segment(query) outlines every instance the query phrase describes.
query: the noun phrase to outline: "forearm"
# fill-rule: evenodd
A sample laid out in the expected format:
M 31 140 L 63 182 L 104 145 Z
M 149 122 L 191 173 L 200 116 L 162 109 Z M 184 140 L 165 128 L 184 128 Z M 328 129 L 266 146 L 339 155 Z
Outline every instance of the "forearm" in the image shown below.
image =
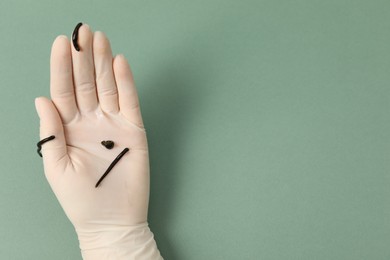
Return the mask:
M 146 223 L 130 227 L 124 227 L 106 228 L 97 232 L 90 232 L 82 230 L 76 230 L 78 237 L 82 256 L 84 260 L 131 260 L 135 259 L 150 260 L 161 260 L 162 258 L 155 242 L 153 233 L 151 232 L 147 223 Z

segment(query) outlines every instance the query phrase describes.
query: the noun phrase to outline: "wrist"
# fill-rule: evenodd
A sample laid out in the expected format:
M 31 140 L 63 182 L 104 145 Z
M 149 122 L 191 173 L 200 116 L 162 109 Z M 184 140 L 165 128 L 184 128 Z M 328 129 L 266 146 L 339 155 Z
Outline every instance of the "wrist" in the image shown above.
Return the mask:
M 95 231 L 76 229 L 82 256 L 84 260 L 102 260 L 113 259 L 120 260 L 124 259 L 128 260 L 133 259 L 158 260 L 163 259 L 160 254 L 155 241 L 154 236 L 149 227 L 147 222 L 132 226 L 111 226 Z

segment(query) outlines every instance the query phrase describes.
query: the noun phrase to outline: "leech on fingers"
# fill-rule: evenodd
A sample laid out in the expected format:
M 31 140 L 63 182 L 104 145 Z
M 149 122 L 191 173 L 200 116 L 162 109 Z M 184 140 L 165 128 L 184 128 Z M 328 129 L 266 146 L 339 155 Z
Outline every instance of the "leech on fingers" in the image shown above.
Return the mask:
M 105 172 L 98 181 L 95 186 L 96 189 L 99 185 L 112 169 L 125 154 L 130 150 L 129 148 L 125 148 L 113 161 L 109 166 Z
M 42 157 L 41 148 L 42 150 L 42 145 L 47 142 L 52 140 L 56 138 L 55 137 L 53 134 L 52 136 L 50 136 L 41 140 L 37 143 L 37 148 L 38 146 L 37 153 L 38 153 L 40 157 Z
M 74 30 L 72 35 L 72 39 L 73 45 L 76 50 L 76 51 L 80 51 L 80 48 L 77 41 L 78 41 L 78 33 L 79 29 L 82 25 L 81 21 L 80 23 L 77 24 Z

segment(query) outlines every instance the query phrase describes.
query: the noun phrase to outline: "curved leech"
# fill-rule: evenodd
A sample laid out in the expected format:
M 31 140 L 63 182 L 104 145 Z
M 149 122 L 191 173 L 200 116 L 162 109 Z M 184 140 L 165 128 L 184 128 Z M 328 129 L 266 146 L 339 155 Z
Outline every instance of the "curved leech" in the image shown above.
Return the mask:
M 125 154 L 130 150 L 129 148 L 125 148 L 113 161 L 109 166 L 105 172 L 98 181 L 95 186 L 96 189 L 99 185 L 112 169 Z
M 80 48 L 77 42 L 78 38 L 78 33 L 79 29 L 82 25 L 81 21 L 80 23 L 77 24 L 72 34 L 72 41 L 73 45 L 76 50 L 76 51 L 80 51 Z
M 42 157 L 41 148 L 42 150 L 42 145 L 47 142 L 52 140 L 56 138 L 55 137 L 53 134 L 52 136 L 50 136 L 41 140 L 37 143 L 37 153 L 38 153 L 40 157 Z

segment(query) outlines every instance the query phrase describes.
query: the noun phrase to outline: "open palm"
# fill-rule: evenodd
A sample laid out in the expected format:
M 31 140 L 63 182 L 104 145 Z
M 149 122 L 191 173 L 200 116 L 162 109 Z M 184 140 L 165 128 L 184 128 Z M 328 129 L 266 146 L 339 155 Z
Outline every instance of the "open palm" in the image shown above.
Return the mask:
M 40 139 L 53 135 L 55 139 L 42 145 L 42 150 L 45 173 L 49 183 L 65 212 L 78 231 L 96 231 L 103 230 L 111 225 L 128 226 L 146 223 L 149 194 L 149 161 L 146 134 L 143 126 L 136 89 L 130 68 L 122 54 L 113 58 L 109 41 L 102 32 L 92 33 L 88 25 L 80 26 L 78 44 L 82 50 L 76 51 L 66 36 L 58 36 L 53 43 L 51 57 L 51 100 L 43 97 L 36 98 L 36 106 L 40 119 Z M 112 162 L 125 148 L 129 149 L 98 187 L 94 186 Z M 108 149 L 100 143 L 107 140 L 114 141 L 113 149 Z

